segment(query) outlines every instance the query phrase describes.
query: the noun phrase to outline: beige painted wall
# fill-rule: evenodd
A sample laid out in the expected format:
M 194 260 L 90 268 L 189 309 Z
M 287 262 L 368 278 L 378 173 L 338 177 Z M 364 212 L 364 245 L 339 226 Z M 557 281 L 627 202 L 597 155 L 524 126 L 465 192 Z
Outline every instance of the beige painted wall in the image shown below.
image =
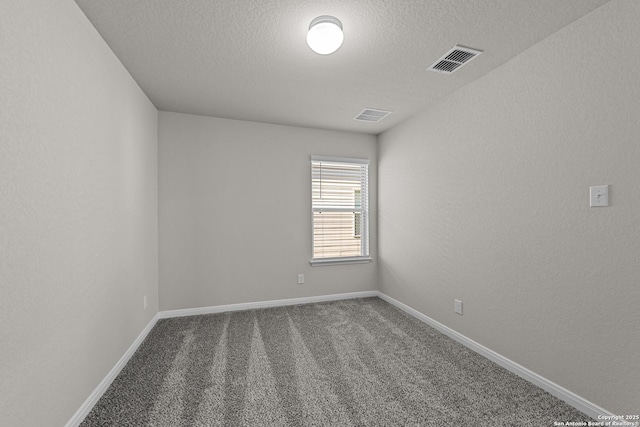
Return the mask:
M 159 112 L 159 136 L 160 310 L 168 310 L 371 290 L 377 289 L 376 263 L 314 267 L 310 267 L 311 243 L 310 156 L 314 154 L 369 158 L 373 164 L 370 168 L 371 194 L 371 254 L 376 257 L 376 138 L 372 136 L 230 120 L 164 112 Z M 305 285 L 297 285 L 298 273 L 305 274 Z
M 4 426 L 63 426 L 121 357 L 157 311 L 157 111 L 72 0 L 2 0 L 0 18 L 0 224 L 0 424 Z M 149 296 L 149 308 L 143 311 L 143 297 Z
M 462 89 L 438 106 L 387 132 L 379 138 L 379 273 L 381 291 L 606 409 L 619 414 L 640 413 L 640 113 L 640 1 L 618 0 L 609 3 L 526 51 L 492 73 Z M 588 186 L 610 184 L 610 208 L 589 208 Z M 453 298 L 464 300 L 464 316 L 453 314 Z

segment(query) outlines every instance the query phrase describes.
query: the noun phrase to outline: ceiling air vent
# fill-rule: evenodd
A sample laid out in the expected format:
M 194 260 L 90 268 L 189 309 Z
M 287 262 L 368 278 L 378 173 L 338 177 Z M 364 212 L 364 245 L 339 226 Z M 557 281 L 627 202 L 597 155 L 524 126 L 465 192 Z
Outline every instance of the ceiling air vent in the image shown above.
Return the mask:
M 433 71 L 448 74 L 452 73 L 471 60 L 482 53 L 482 51 L 457 45 L 449 51 L 427 69 Z
M 366 108 L 354 119 L 358 121 L 371 122 L 378 122 L 391 113 L 390 111 L 378 110 L 374 109 Z

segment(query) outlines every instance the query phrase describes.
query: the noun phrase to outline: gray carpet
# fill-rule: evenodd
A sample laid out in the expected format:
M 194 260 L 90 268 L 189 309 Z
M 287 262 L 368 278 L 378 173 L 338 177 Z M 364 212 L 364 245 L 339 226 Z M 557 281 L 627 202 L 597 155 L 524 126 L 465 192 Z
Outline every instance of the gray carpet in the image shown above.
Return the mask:
M 332 302 L 160 320 L 134 355 L 80 426 L 453 426 L 553 426 L 555 421 L 589 421 L 588 417 L 547 393 L 468 349 L 378 298 L 367 298 Z

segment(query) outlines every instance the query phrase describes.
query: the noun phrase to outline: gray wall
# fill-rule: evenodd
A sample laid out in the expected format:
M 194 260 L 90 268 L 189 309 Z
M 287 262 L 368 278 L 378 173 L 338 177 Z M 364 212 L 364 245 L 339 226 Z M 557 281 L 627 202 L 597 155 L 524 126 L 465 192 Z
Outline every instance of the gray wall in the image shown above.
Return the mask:
M 371 255 L 376 258 L 376 140 L 374 136 L 230 120 L 164 112 L 159 112 L 159 136 L 160 310 L 169 310 L 370 290 L 377 289 L 376 263 L 314 267 L 310 267 L 311 244 L 310 156 L 314 154 L 353 157 L 368 157 L 371 161 L 370 173 L 371 189 Z M 297 273 L 305 273 L 305 285 L 297 285 Z
M 157 111 L 72 0 L 3 0 L 0 18 L 0 224 L 0 424 L 8 426 L 63 426 L 121 357 L 157 311 Z M 149 296 L 149 307 L 143 311 L 143 295 Z
M 381 291 L 612 412 L 637 414 L 640 407 L 640 244 L 639 235 L 640 213 L 640 56 L 640 1 L 612 1 L 525 52 L 492 73 L 462 89 L 438 106 L 387 132 L 379 138 L 379 271 Z M 610 208 L 588 208 L 588 186 L 610 183 Z M 453 298 L 464 300 L 464 316 L 453 314 Z

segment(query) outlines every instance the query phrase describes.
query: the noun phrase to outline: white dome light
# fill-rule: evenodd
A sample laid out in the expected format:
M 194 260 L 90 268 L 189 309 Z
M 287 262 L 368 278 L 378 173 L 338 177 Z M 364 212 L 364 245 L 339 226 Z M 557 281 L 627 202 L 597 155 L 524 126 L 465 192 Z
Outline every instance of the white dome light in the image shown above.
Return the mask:
M 325 55 L 333 53 L 342 45 L 344 38 L 342 27 L 342 23 L 336 18 L 332 16 L 320 16 L 311 21 L 307 37 L 307 43 L 312 50 L 318 54 Z

